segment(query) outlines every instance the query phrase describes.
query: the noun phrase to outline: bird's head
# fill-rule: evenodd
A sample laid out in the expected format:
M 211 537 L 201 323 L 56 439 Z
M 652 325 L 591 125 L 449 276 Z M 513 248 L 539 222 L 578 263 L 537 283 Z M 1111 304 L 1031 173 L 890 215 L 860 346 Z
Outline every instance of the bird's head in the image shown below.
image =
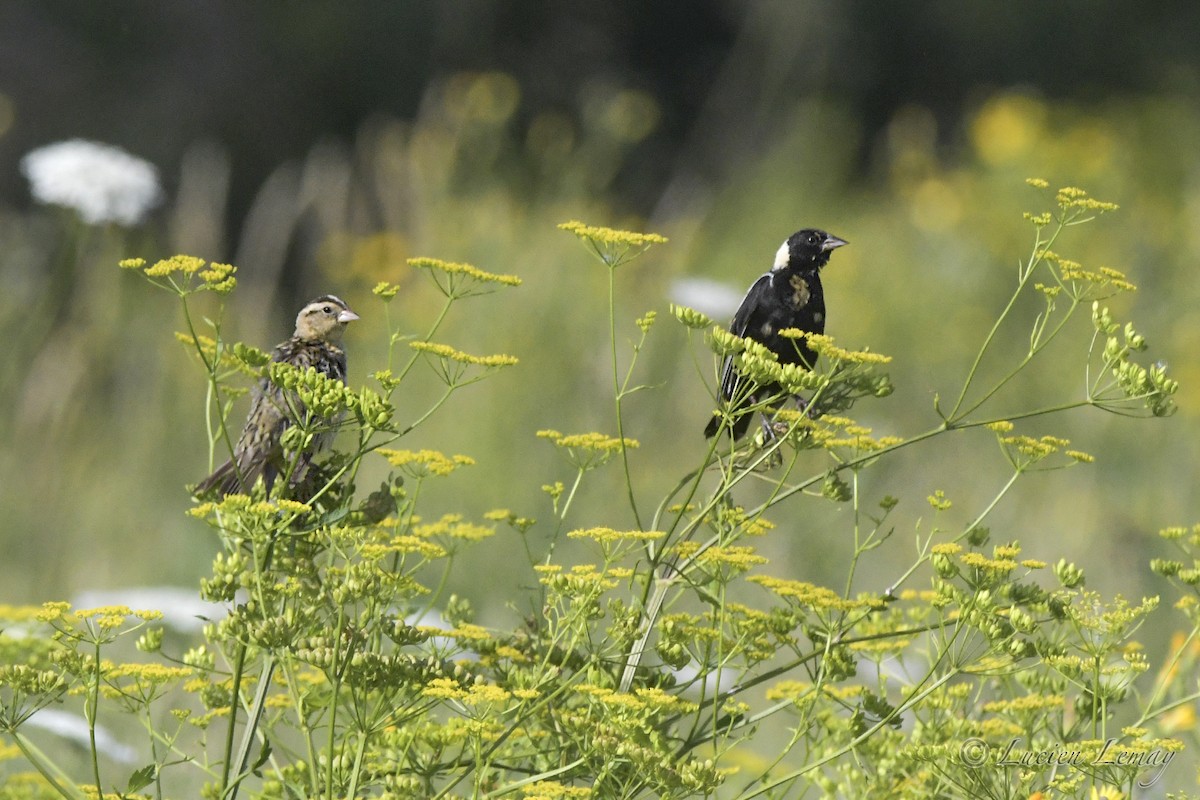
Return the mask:
M 820 230 L 812 229 L 803 229 L 790 236 L 777 250 L 773 270 L 796 269 L 816 269 L 826 265 L 833 250 L 849 243 L 844 240 Z
M 340 340 L 347 324 L 352 321 L 360 319 L 358 315 L 351 311 L 344 301 L 333 295 L 325 295 L 307 303 L 297 316 L 295 336 L 302 339 L 336 342 Z

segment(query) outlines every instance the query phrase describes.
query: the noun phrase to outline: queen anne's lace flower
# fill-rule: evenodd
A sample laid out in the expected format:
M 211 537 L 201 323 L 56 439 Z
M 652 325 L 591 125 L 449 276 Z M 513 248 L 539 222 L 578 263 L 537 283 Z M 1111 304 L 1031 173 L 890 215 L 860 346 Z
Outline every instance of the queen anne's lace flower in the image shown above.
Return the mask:
M 153 165 L 116 147 L 79 139 L 75 139 L 41 147 L 26 154 L 21 162 L 22 173 L 29 179 L 33 198 L 41 203 L 62 206 L 76 210 L 85 223 L 91 224 L 116 223 L 129 226 L 139 224 L 162 199 L 157 170 Z

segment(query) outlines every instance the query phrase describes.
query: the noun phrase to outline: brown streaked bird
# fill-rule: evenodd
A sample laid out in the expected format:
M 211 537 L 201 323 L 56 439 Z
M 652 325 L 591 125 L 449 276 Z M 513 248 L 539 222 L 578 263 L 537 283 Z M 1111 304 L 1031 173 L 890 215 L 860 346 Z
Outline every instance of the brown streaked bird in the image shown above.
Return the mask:
M 235 446 L 233 457 L 196 486 L 194 493 L 201 496 L 217 490 L 222 495 L 249 492 L 261 476 L 268 495 L 277 476 L 289 467 L 283 463 L 283 453 L 280 443 L 284 432 L 292 422 L 292 408 L 300 403 L 296 398 L 283 398 L 283 390 L 264 377 L 255 389 L 248 418 Z M 324 295 L 309 302 L 297 315 L 294 335 L 273 349 L 271 359 L 303 369 L 312 367 L 329 377 L 345 383 L 347 360 L 341 342 L 346 325 L 359 318 L 344 301 L 333 295 Z M 294 486 L 302 480 L 315 453 L 328 443 L 330 436 L 319 436 L 311 449 L 302 456 L 291 472 L 290 485 Z

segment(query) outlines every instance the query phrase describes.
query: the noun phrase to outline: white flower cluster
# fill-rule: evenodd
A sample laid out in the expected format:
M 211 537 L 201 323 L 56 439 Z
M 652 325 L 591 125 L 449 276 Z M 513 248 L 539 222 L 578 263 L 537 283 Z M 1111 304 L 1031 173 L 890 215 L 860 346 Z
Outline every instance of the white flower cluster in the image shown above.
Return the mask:
M 21 161 L 21 170 L 30 181 L 32 195 L 37 202 L 62 206 L 76 210 L 85 223 L 91 224 L 116 223 L 127 226 L 139 224 L 162 199 L 157 169 L 151 164 L 116 147 L 79 139 L 74 139 L 41 147 L 28 153 Z

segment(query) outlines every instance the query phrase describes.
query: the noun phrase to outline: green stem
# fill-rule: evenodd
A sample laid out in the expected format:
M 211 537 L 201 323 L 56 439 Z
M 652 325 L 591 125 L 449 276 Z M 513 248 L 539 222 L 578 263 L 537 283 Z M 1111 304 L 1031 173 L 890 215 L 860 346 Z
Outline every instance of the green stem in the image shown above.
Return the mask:
M 275 663 L 269 654 L 265 658 L 252 705 L 248 712 L 243 738 L 236 758 L 237 768 L 232 784 L 229 788 L 228 800 L 235 800 L 240 785 L 246 776 L 250 753 L 265 706 L 266 697 L 274 673 Z M 235 691 L 235 698 L 239 693 Z
M 94 668 L 87 701 L 85 705 L 85 714 L 88 727 L 91 765 L 95 785 L 99 796 L 103 797 L 102 784 L 98 761 L 98 753 L 96 739 L 96 718 L 98 714 L 99 688 L 101 676 L 100 644 L 98 640 L 94 642 Z
M 248 646 L 245 642 L 239 642 L 239 648 L 235 660 L 232 682 L 229 721 L 227 727 L 224 757 L 220 785 L 220 793 L 223 798 L 229 788 L 229 780 L 232 767 L 234 742 L 238 712 L 240 708 L 240 687 L 246 659 Z
M 1041 260 L 1039 253 L 1048 249 L 1055 241 L 1065 226 L 1061 223 L 1052 236 L 1043 243 L 1039 227 L 1033 250 L 1024 268 L 1019 270 L 1018 283 L 1008 302 L 988 333 L 972 364 L 954 407 L 945 419 L 952 420 L 958 417 L 968 392 L 973 383 L 983 359 L 995 338 L 999 329 L 1015 306 L 1017 300 L 1037 265 Z
M 60 796 L 74 800 L 87 800 L 87 796 L 79 789 L 71 778 L 64 773 L 38 748 L 22 734 L 14 730 L 9 732 L 17 746 L 27 760 Z
M 608 294 L 610 343 L 617 432 L 619 442 L 628 499 L 638 530 L 645 530 L 640 517 L 635 496 L 623 426 L 622 395 L 617 356 L 617 343 L 615 325 L 615 266 L 610 266 L 608 273 Z

